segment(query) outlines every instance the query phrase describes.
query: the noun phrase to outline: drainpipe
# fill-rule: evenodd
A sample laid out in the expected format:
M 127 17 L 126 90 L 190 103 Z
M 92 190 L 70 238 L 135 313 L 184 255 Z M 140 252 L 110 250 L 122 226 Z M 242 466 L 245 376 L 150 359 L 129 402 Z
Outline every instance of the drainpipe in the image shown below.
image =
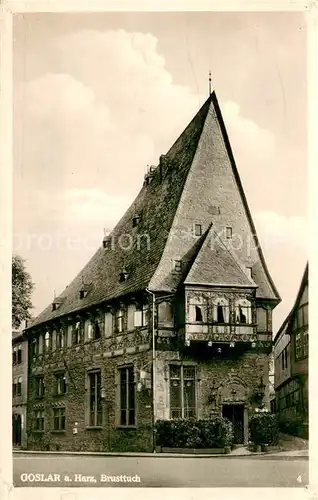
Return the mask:
M 152 414 L 153 436 L 153 453 L 156 453 L 156 433 L 155 429 L 156 415 L 156 362 L 155 339 L 155 305 L 156 303 L 155 298 L 155 294 L 146 287 L 146 292 L 152 296 L 152 379 L 153 389 L 152 393 L 153 397 L 152 408 Z

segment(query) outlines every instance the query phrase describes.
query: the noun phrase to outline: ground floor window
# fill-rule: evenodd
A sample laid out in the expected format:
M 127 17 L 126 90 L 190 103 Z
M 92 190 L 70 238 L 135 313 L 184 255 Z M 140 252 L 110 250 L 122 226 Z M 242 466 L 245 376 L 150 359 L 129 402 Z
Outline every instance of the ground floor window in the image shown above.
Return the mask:
M 128 367 L 124 367 L 119 369 L 120 386 L 120 417 L 119 421 L 120 425 L 127 426 L 135 426 L 135 390 L 134 369 L 133 365 Z
M 196 417 L 196 398 L 195 375 L 195 366 L 170 365 L 170 417 L 171 419 Z
M 38 431 L 43 431 L 44 429 L 44 410 L 37 410 L 35 411 L 34 412 L 34 429 Z
M 53 409 L 54 425 L 54 430 L 65 430 L 65 408 L 55 408 Z
M 102 426 L 102 409 L 101 386 L 101 374 L 100 370 L 95 372 L 89 373 L 89 426 Z

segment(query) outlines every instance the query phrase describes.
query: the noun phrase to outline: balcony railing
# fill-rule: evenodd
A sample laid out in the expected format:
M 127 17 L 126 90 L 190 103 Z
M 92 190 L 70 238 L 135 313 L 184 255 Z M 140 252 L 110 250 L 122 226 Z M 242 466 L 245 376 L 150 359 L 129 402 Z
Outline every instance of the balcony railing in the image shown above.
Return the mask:
M 194 342 L 198 341 L 227 342 L 253 342 L 259 340 L 266 341 L 271 341 L 272 337 L 271 333 L 265 333 L 257 334 L 257 324 L 231 324 L 226 325 L 218 324 L 190 323 L 185 323 L 185 341 L 189 341 Z

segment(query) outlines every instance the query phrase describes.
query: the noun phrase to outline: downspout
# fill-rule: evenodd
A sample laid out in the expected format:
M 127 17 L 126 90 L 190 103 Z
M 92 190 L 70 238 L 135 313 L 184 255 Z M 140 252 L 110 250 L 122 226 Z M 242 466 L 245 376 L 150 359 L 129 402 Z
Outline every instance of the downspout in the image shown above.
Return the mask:
M 153 453 L 156 453 L 156 433 L 155 429 L 156 415 L 156 362 L 155 339 L 155 307 L 156 303 L 155 298 L 155 294 L 146 287 L 146 292 L 152 296 L 152 387 L 152 394 L 153 398 L 152 405 L 152 415 L 153 437 Z

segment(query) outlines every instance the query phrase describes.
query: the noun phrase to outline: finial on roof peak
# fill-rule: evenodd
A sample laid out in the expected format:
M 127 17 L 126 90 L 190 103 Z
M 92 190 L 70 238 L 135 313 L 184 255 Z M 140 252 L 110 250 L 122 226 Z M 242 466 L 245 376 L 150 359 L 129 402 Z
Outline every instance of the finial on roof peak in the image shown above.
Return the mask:
M 211 74 L 211 70 L 209 70 L 209 97 L 212 93 L 212 85 Z

